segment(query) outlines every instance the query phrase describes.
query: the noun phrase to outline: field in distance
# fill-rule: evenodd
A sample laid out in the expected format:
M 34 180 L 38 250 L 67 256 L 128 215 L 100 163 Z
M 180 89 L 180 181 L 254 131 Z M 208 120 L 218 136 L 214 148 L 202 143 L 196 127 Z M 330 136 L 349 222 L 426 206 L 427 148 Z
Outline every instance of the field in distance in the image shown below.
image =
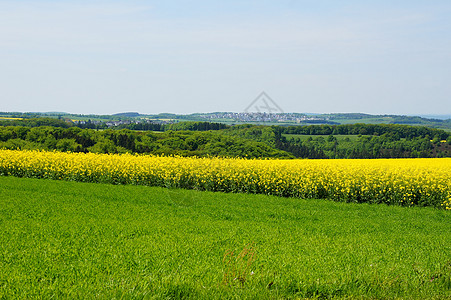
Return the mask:
M 330 201 L 282 198 L 258 195 L 213 193 L 139 186 L 123 186 L 8 177 L 0 176 L 0 222 L 2 230 L 0 237 L 0 298 L 193 298 L 260 298 L 367 298 L 442 299 L 451 297 L 451 220 L 449 211 L 427 208 L 406 208 L 394 206 L 338 203 Z
M 330 135 L 311 135 L 291 134 L 283 134 L 283 136 L 289 140 L 292 140 L 297 138 L 301 140 L 302 141 L 308 140 L 309 138 L 314 139 L 321 137 L 326 140 Z M 337 141 L 345 141 L 348 139 L 354 142 L 358 140 L 361 136 L 366 136 L 364 135 L 333 135 Z

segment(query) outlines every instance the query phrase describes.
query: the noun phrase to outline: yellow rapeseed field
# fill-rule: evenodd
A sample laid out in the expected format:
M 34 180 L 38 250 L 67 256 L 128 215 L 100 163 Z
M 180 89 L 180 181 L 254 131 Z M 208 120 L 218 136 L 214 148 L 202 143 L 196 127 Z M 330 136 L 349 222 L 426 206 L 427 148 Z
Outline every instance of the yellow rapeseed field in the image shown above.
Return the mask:
M 256 193 L 288 197 L 311 198 L 328 198 L 338 201 L 396 204 L 406 206 L 433 206 L 451 209 L 451 158 L 423 159 L 334 160 L 274 160 L 209 158 L 163 157 L 130 154 L 118 155 L 32 151 L 0 150 L 0 174 L 17 176 L 119 184 L 130 184 L 184 188 L 214 191 Z

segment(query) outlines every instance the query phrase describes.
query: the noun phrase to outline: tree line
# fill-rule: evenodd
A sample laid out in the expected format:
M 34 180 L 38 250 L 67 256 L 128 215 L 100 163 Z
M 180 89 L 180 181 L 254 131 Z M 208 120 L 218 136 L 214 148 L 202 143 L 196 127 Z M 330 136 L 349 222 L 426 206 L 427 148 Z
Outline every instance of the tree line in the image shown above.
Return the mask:
M 378 136 L 386 134 L 392 135 L 398 138 L 407 138 L 424 137 L 428 136 L 432 138 L 436 137 L 442 140 L 446 140 L 450 134 L 443 130 L 421 126 L 414 126 L 395 124 L 344 124 L 340 125 L 321 125 L 299 126 L 291 126 L 285 127 L 279 126 L 275 129 L 281 134 L 313 135 L 373 135 Z
M 375 125 L 369 124 L 292 126 L 287 127 L 277 126 L 239 125 L 231 126 L 218 123 L 200 122 L 183 122 L 172 124 L 159 124 L 159 129 L 144 126 L 156 125 L 151 123 L 139 123 L 123 124 L 110 129 L 98 130 L 78 127 L 63 120 L 47 118 L 36 118 L 38 119 L 14 120 L 16 126 L 0 126 L 0 148 L 13 149 L 37 149 L 80 152 L 111 153 L 135 153 L 192 156 L 216 156 L 262 158 L 270 157 L 287 158 L 391 158 L 424 157 L 451 157 L 451 135 L 443 130 L 425 127 L 388 124 Z M 19 126 L 24 123 L 28 126 Z
M 206 122 L 194 121 L 190 121 L 167 124 L 149 121 L 143 121 L 122 123 L 117 125 L 108 125 L 108 122 L 96 122 L 89 119 L 85 121 L 75 121 L 53 118 L 44 117 L 42 118 L 32 118 L 9 120 L 0 120 L 0 126 L 16 126 L 33 127 L 48 126 L 65 128 L 76 127 L 84 129 L 96 129 L 100 130 L 109 129 L 126 129 L 140 131 L 166 131 L 170 130 L 175 131 L 183 130 L 196 131 L 203 131 L 227 129 L 231 126 L 221 123 Z
M 288 139 L 284 136 L 277 139 L 276 148 L 292 153 L 295 157 L 310 158 L 346 158 L 350 159 L 359 158 L 419 158 L 442 157 L 451 157 L 451 139 L 446 140 L 430 140 L 429 137 L 417 137 L 406 139 L 395 138 L 386 133 L 381 136 L 360 136 L 355 139 L 345 138 L 338 138 L 332 135 L 328 136 L 310 136 L 306 139 L 296 138 Z
M 293 158 L 294 156 L 289 153 L 270 146 L 262 142 L 225 135 L 218 131 L 166 131 L 161 133 L 133 131 L 126 129 L 115 130 L 109 129 L 100 131 L 91 129 L 83 129 L 76 127 L 65 128 L 46 126 L 36 127 L 9 126 L 0 128 L 0 149 L 35 149 L 77 152 L 110 153 L 134 153 L 162 155 L 196 156 L 200 157 L 211 156 L 229 157 L 268 158 Z

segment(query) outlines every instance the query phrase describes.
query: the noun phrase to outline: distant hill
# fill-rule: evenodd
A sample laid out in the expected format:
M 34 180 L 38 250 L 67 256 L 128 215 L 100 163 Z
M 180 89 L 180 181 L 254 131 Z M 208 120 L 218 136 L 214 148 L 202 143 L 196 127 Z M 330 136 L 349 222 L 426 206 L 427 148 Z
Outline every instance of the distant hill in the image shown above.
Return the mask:
M 220 112 L 204 113 L 182 114 L 165 113 L 153 114 L 142 114 L 138 112 L 124 112 L 111 115 L 89 115 L 62 113 L 34 113 L 0 112 L 0 118 L 6 119 L 11 118 L 37 118 L 42 117 L 63 118 L 67 120 L 78 121 L 83 122 L 90 121 L 98 123 L 105 122 L 143 122 L 166 123 L 174 123 L 187 121 L 221 123 L 229 125 L 249 124 L 260 125 L 292 126 L 299 125 L 317 125 L 326 124 L 330 125 L 351 124 L 363 123 L 364 124 L 399 124 L 429 127 L 443 129 L 451 132 L 451 115 L 438 115 L 418 116 L 396 115 L 374 115 L 363 113 L 338 113 L 322 114 L 300 113 L 276 113 Z
M 430 119 L 437 119 L 444 120 L 451 119 L 451 114 L 447 114 L 449 115 L 419 115 L 419 117 Z
M 141 115 L 141 114 L 137 112 L 125 112 L 123 113 L 119 113 L 113 114 L 113 116 L 124 117 L 128 117 L 133 118 L 142 116 Z

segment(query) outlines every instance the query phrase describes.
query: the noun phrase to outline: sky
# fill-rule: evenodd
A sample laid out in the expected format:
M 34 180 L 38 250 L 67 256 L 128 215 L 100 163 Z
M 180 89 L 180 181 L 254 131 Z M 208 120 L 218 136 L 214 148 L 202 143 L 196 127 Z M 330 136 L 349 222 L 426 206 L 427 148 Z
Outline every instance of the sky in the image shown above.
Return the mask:
M 278 0 L 180 1 L 123 0 L 57 0 L 0 0 L 0 111 L 19 112 L 64 112 L 84 114 L 110 114 L 122 112 L 139 112 L 144 114 L 169 113 L 186 114 L 198 112 L 243 112 L 264 90 L 283 112 L 314 113 L 355 112 L 377 114 L 451 114 L 451 1 L 447 0 L 373 0 Z

